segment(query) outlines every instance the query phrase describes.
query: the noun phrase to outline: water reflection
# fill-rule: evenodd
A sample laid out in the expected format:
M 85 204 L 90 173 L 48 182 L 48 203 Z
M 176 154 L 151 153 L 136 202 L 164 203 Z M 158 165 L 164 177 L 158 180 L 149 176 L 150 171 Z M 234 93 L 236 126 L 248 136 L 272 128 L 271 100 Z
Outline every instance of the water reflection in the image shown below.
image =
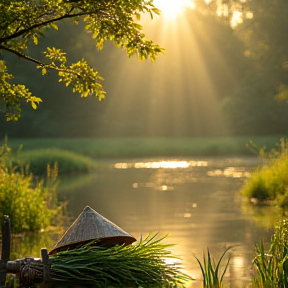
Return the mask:
M 191 161 L 171 160 L 165 160 L 167 161 L 161 160 L 163 161 L 146 162 L 126 163 L 117 163 L 115 164 L 115 168 L 120 169 L 137 168 L 135 169 L 158 169 L 162 168 L 167 169 L 167 168 L 171 169 L 182 168 L 187 168 L 193 166 L 208 166 L 208 163 L 205 161 Z
M 34 233 L 29 232 L 21 235 L 14 235 L 12 241 L 10 259 L 13 260 L 25 257 L 37 257 L 35 258 L 41 257 L 40 252 L 42 248 L 47 248 L 48 252 L 55 245 L 59 238 L 64 232 L 63 226 L 56 229 L 46 231 Z
M 173 160 L 165 160 L 167 161 L 161 160 L 163 161 L 158 161 L 150 162 L 152 161 L 144 162 L 135 162 L 137 163 L 130 162 L 126 162 L 116 163 L 115 166 L 116 169 L 129 169 L 133 168 L 138 169 L 175 169 L 179 168 L 200 167 L 205 167 L 209 166 L 208 161 L 195 161 Z M 247 171 L 247 167 L 226 167 L 223 169 L 218 169 L 207 171 L 207 175 L 213 177 L 220 177 L 247 178 L 251 176 L 251 172 Z M 164 185 L 163 190 L 167 190 Z
M 247 178 L 251 176 L 251 173 L 247 171 L 245 167 L 228 167 L 223 170 L 219 169 L 218 169 L 206 172 L 208 176 L 221 177 L 221 176 L 224 177 L 243 178 L 241 177 Z

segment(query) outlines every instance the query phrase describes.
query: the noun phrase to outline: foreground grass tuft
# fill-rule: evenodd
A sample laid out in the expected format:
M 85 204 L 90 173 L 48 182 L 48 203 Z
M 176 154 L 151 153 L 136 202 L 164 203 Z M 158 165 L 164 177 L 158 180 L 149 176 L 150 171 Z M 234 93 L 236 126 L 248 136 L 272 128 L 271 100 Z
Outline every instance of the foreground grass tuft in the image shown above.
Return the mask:
M 230 261 L 230 257 L 229 257 L 222 273 L 220 271 L 220 265 L 222 260 L 225 255 L 232 247 L 228 247 L 223 253 L 220 258 L 216 265 L 215 262 L 210 253 L 209 249 L 207 249 L 207 260 L 205 254 L 203 256 L 203 263 L 195 256 L 196 259 L 200 267 L 203 278 L 203 287 L 206 288 L 222 288 L 223 286 L 223 279 L 227 269 Z

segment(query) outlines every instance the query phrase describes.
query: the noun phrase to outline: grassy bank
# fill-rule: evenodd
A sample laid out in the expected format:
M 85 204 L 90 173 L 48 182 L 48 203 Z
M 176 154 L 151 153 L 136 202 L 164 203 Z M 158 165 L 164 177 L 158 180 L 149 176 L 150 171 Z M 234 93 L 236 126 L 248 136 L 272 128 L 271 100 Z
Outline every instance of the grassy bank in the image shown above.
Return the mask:
M 185 138 L 97 138 L 8 138 L 8 144 L 14 152 L 18 149 L 19 145 L 23 144 L 23 152 L 34 149 L 51 148 L 57 148 L 75 152 L 84 155 L 96 158 L 155 157 L 184 157 L 211 156 L 248 155 L 254 155 L 248 148 L 246 144 L 251 140 L 260 147 L 266 146 L 268 150 L 274 147 L 280 138 L 288 136 L 278 135 L 272 136 L 252 136 L 230 137 L 225 137 Z
M 52 168 L 57 164 L 58 174 L 84 173 L 89 171 L 92 167 L 92 158 L 88 157 L 78 154 L 72 151 L 67 151 L 62 149 L 56 148 L 43 148 L 41 149 L 36 149 L 23 151 L 16 157 L 17 161 L 16 163 L 23 167 L 29 166 L 29 172 L 31 172 L 35 175 L 40 175 L 45 176 L 47 173 L 47 167 L 48 163 Z
M 258 168 L 251 176 L 243 187 L 241 191 L 242 195 L 246 196 L 248 199 L 255 198 L 261 201 L 273 201 L 274 204 L 284 209 L 288 207 L 288 181 L 287 183 L 288 175 L 288 140 L 282 139 L 278 144 L 276 148 L 267 153 L 260 153 L 261 157 L 264 159 L 266 164 Z

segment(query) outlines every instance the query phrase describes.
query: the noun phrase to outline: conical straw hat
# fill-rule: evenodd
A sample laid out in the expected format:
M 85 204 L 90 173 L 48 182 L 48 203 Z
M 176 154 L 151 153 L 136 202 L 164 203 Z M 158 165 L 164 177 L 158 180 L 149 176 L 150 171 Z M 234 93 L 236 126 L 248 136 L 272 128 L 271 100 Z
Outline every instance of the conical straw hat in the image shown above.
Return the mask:
M 60 240 L 56 244 L 49 254 L 54 254 L 72 247 L 92 240 L 96 240 L 105 245 L 109 245 L 124 244 L 128 245 L 137 240 L 115 224 L 110 221 L 98 213 L 87 205 L 78 217 L 73 223 L 66 231 Z

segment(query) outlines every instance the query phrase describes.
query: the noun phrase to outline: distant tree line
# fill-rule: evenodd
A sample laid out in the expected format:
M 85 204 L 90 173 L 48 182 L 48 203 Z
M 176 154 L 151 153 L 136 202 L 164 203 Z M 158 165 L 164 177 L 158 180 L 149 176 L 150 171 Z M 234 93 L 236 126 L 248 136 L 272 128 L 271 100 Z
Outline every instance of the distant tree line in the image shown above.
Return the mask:
M 288 20 L 286 16 L 288 12 L 288 2 L 284 0 L 280 0 L 272 1 L 265 0 L 261 1 L 248 1 L 250 10 L 253 11 L 253 18 L 245 21 L 235 29 L 235 34 L 245 45 L 244 55 L 249 62 L 249 66 L 242 80 L 234 91 L 227 95 L 223 103 L 223 108 L 229 122 L 234 131 L 241 134 L 250 133 L 264 134 L 271 133 L 288 133 L 287 107 L 288 67 Z

